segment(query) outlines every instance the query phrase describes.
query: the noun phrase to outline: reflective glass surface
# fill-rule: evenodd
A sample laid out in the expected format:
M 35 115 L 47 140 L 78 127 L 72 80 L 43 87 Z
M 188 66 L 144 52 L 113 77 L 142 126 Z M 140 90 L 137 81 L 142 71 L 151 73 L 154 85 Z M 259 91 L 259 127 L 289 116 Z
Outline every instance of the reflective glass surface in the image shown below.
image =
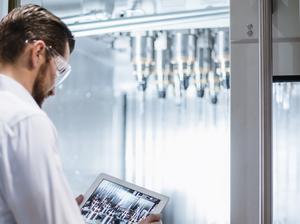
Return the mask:
M 164 214 L 165 223 L 181 224 L 182 223 L 209 224 L 213 223 L 220 224 L 230 223 L 229 219 L 230 199 L 230 145 L 229 92 L 219 95 L 219 103 L 213 106 L 208 99 L 199 99 L 195 97 L 188 98 L 181 105 L 177 105 L 173 99 L 167 99 L 147 98 L 143 103 L 137 95 L 129 95 L 128 106 L 126 140 L 126 178 L 130 181 L 165 194 L 171 197 Z
M 274 224 L 293 224 L 300 223 L 300 214 L 299 216 L 300 204 L 299 202 L 300 198 L 300 147 L 299 149 L 300 141 L 299 135 L 300 119 L 300 83 L 278 83 L 273 85 L 273 192 Z
M 122 39 L 125 35 L 116 34 L 78 39 L 75 51 L 71 58 L 72 77 L 64 82 L 56 91 L 56 97 L 48 101 L 45 108 L 59 131 L 60 151 L 65 172 L 75 194 L 84 193 L 100 172 L 105 172 L 169 196 L 170 201 L 163 215 L 163 223 L 180 224 L 230 224 L 230 104 L 229 77 L 229 55 L 228 38 L 224 38 L 226 49 L 216 48 L 209 41 L 204 43 L 207 54 L 216 49 L 226 50 L 226 54 L 219 52 L 222 57 L 211 58 L 209 67 L 208 73 L 195 80 L 194 64 L 200 66 L 192 54 L 193 63 L 185 61 L 187 51 L 178 51 L 178 61 L 173 63 L 174 71 L 188 73 L 183 85 L 190 84 L 180 104 L 173 94 L 181 84 L 175 83 L 180 74 L 173 73 L 170 83 L 166 99 L 158 99 L 155 82 L 148 86 L 144 99 L 141 98 L 141 92 L 137 92 L 135 75 L 142 69 L 151 67 L 155 63 L 150 63 L 139 67 L 140 63 L 136 63 L 135 70 L 130 57 L 131 46 L 128 40 L 132 34 Z M 193 10 L 213 6 L 229 6 L 229 0 L 205 0 L 117 1 L 64 1 L 54 0 L 38 1 L 34 2 L 43 5 L 61 17 L 91 15 L 95 20 L 95 12 L 99 12 L 103 19 L 118 18 L 122 15 L 130 16 Z M 173 46 L 183 46 L 193 50 L 196 45 L 186 46 L 187 41 L 179 41 L 181 37 L 194 41 L 192 37 L 196 32 L 188 29 L 173 36 Z M 205 85 L 205 92 L 198 92 L 203 98 L 197 97 L 195 82 Z M 152 36 L 144 37 L 140 40 L 151 40 Z M 22 4 L 33 1 L 23 0 Z M 176 90 L 172 89 L 172 85 L 177 85 Z M 214 63 L 220 63 L 216 69 Z M 139 48 L 148 50 L 144 46 Z M 168 63 L 172 63 L 169 57 Z

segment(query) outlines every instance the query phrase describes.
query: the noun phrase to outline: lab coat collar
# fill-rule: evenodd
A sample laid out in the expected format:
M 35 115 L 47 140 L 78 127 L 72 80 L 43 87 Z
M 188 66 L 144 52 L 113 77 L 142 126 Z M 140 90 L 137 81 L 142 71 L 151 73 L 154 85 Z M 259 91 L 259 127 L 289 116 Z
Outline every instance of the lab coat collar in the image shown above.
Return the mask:
M 15 95 L 22 100 L 27 103 L 34 107 L 36 107 L 40 108 L 31 95 L 20 83 L 8 76 L 3 74 L 0 74 L 0 91 L 7 91 Z

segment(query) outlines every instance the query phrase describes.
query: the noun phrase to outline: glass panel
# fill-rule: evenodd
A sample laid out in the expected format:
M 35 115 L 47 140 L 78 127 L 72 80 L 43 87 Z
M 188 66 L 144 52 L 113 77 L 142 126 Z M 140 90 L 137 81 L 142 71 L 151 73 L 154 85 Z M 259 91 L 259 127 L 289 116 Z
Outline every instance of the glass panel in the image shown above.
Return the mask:
M 281 83 L 273 84 L 273 177 L 273 207 L 274 211 L 273 218 L 275 224 L 289 224 L 300 223 L 300 216 L 299 214 L 300 206 L 299 202 L 300 198 L 300 155 L 299 146 L 300 140 L 298 132 L 300 121 L 299 115 L 300 109 L 300 84 L 296 82 L 285 82 Z M 300 44 L 299 40 L 300 34 L 299 11 L 299 1 L 293 1 L 275 0 L 273 6 L 274 6 L 273 19 L 273 74 L 280 80 L 295 80 L 300 74 L 300 65 L 299 61 L 300 53 Z
M 171 198 L 164 215 L 164 222 L 176 224 L 187 223 L 207 224 L 212 223 L 222 224 L 229 223 L 230 175 L 230 167 L 229 92 L 219 95 L 219 103 L 215 105 L 211 104 L 208 99 L 197 99 L 194 94 L 182 105 L 178 105 L 174 99 L 161 100 L 156 97 L 148 98 L 143 102 L 137 95 L 128 96 L 128 108 L 126 142 L 126 177 L 130 181 L 165 194 Z
M 167 195 L 171 198 L 163 217 L 164 223 L 179 224 L 185 223 L 206 224 L 229 224 L 230 194 L 229 186 L 230 176 L 230 133 L 229 120 L 230 82 L 229 28 L 217 29 L 215 24 L 211 29 L 191 29 L 186 23 L 184 30 L 118 33 L 88 38 L 78 38 L 75 51 L 71 58 L 72 74 L 57 91 L 56 98 L 47 102 L 45 108 L 58 128 L 61 146 L 62 161 L 68 178 L 75 193 L 84 193 L 96 176 L 101 172 L 105 172 Z M 197 9 L 212 6 L 228 6 L 230 0 L 189 0 L 97 1 L 72 1 L 48 0 L 39 2 L 61 17 L 73 16 L 71 24 L 81 16 L 103 16 L 102 19 L 168 12 Z M 31 1 L 23 0 L 23 4 Z
M 212 223 L 221 224 L 229 223 L 230 195 L 229 189 L 230 173 L 230 132 L 229 103 L 230 99 L 229 86 L 229 29 L 202 29 L 200 30 L 179 30 L 168 32 L 158 32 L 154 34 L 131 35 L 131 51 L 125 53 L 119 53 L 118 65 L 115 71 L 115 86 L 119 89 L 123 88 L 126 96 L 125 106 L 126 110 L 125 155 L 125 178 L 129 181 L 164 194 L 171 197 L 164 214 L 164 223 L 179 224 L 183 223 L 208 224 Z M 124 79 L 125 74 L 132 78 Z
M 56 91 L 56 95 L 45 102 L 45 109 L 57 128 L 58 132 L 62 162 L 68 179 L 75 194 L 85 193 L 100 172 L 107 172 L 116 176 L 121 177 L 122 162 L 120 158 L 121 154 L 119 142 L 120 142 L 118 133 L 121 132 L 121 123 L 114 112 L 115 108 L 115 103 L 113 89 L 113 81 L 112 74 L 114 73 L 113 52 L 109 49 L 102 42 L 87 38 L 79 38 L 74 52 L 71 58 L 72 73 Z
M 300 149 L 299 151 L 300 140 L 298 131 L 300 126 L 300 83 L 292 83 L 281 83 L 273 84 L 273 170 L 273 194 L 274 224 L 291 224 L 300 223 L 300 217 L 299 213 L 300 207 L 299 203 L 300 199 Z

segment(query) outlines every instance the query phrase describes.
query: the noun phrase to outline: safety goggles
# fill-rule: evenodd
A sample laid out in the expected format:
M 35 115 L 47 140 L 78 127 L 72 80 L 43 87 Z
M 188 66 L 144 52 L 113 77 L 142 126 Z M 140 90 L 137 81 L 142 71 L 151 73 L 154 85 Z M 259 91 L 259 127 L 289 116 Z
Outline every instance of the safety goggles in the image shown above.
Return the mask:
M 66 61 L 64 57 L 57 52 L 52 46 L 46 46 L 46 49 L 48 53 L 53 59 L 56 66 L 56 74 L 55 83 L 53 87 L 53 88 L 58 86 L 68 77 L 71 72 L 71 68 L 70 64 Z M 33 39 L 29 40 L 26 40 L 25 43 L 29 43 L 37 40 L 39 39 Z

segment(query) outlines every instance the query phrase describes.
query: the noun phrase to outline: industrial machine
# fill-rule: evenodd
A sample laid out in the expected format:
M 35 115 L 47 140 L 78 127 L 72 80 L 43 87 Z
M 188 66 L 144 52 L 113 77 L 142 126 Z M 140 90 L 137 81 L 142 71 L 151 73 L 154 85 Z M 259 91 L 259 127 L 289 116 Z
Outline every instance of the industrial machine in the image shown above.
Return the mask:
M 229 89 L 230 83 L 230 65 L 229 42 L 229 29 L 196 29 L 168 31 L 155 31 L 150 34 L 146 32 L 144 34 L 138 33 L 130 34 L 131 38 L 131 60 L 134 70 L 134 75 L 136 79 L 139 91 L 147 91 L 148 81 L 152 76 L 155 77 L 157 88 L 157 96 L 165 99 L 168 86 L 172 85 L 174 90 L 172 95 L 167 97 L 182 98 L 186 96 L 186 92 L 190 85 L 194 85 L 197 88 L 196 95 L 202 99 L 206 91 L 210 98 L 212 103 L 216 105 L 218 97 L 218 93 L 223 90 Z

